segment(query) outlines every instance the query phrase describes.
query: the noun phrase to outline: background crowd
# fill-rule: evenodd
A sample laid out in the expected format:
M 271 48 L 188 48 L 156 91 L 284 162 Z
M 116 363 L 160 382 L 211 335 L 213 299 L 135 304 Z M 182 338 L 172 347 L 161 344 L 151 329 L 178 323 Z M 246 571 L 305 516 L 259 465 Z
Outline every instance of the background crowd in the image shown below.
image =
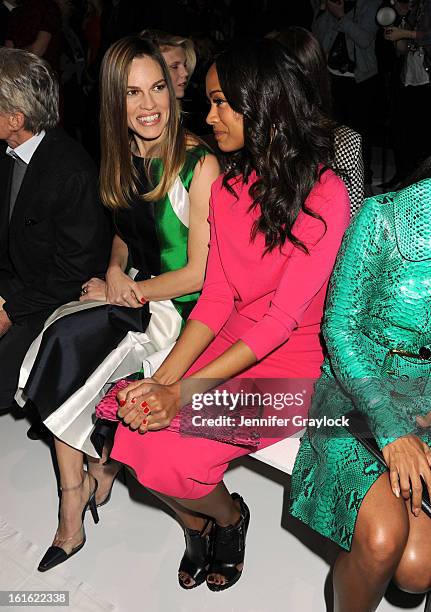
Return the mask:
M 204 90 L 204 76 L 214 57 L 233 39 L 266 35 L 293 25 L 302 26 L 314 32 L 327 55 L 332 87 L 333 114 L 338 121 L 355 129 L 362 135 L 366 185 L 372 184 L 371 153 L 373 146 L 382 147 L 384 154 L 392 148 L 395 159 L 395 177 L 392 169 L 386 168 L 386 159 L 383 155 L 383 187 L 392 187 L 408 174 L 418 161 L 431 153 L 425 121 L 431 98 L 430 77 L 406 85 L 406 57 L 419 47 L 424 55 L 423 64 L 426 70 L 431 62 L 431 0 L 396 1 L 360 0 L 282 2 L 278 0 L 225 0 L 215 3 L 204 0 L 166 0 L 160 3 L 148 3 L 137 0 L 4 0 L 0 5 L 0 44 L 28 49 L 47 60 L 61 77 L 61 110 L 63 127 L 86 148 L 97 162 L 99 155 L 98 126 L 98 79 L 101 60 L 107 48 L 121 37 L 148 29 L 156 29 L 191 38 L 197 54 L 197 65 L 189 83 L 183 105 L 188 127 L 196 134 L 203 135 L 209 131 L 204 120 L 207 109 Z M 380 26 L 375 16 L 382 7 L 392 7 L 395 12 L 387 27 Z

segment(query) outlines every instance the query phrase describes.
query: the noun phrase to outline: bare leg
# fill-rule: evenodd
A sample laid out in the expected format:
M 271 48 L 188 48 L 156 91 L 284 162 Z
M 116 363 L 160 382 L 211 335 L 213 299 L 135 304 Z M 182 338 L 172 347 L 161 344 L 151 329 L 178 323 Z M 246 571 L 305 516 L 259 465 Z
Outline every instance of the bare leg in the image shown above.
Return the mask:
M 342 551 L 336 561 L 333 574 L 334 592 L 334 612 L 373 612 L 377 608 L 394 573 L 402 557 L 409 536 L 409 522 L 403 498 L 396 499 L 390 487 L 388 474 L 385 473 L 378 478 L 365 497 L 359 511 L 350 553 Z
M 394 580 L 400 589 L 412 593 L 424 593 L 431 589 L 431 519 L 422 511 L 417 518 L 412 514 L 409 500 L 406 503 L 409 521 L 409 537 L 401 560 L 395 572 Z
M 152 490 L 151 491 L 154 495 L 160 499 L 174 511 L 180 523 L 184 527 L 201 532 L 202 537 L 208 534 L 212 527 L 212 521 L 208 522 L 209 517 L 192 512 L 188 510 L 175 499 L 164 495 L 156 491 Z M 179 578 L 187 588 L 191 588 L 195 582 L 193 578 L 190 575 L 183 571 L 179 571 L 178 574 Z
M 222 480 L 208 495 L 198 499 L 182 499 L 176 498 L 175 501 L 188 510 L 195 513 L 211 517 L 215 520 L 217 524 L 223 527 L 236 524 L 240 520 L 241 516 L 238 503 L 234 502 Z
M 81 518 L 82 511 L 95 485 L 94 480 L 91 476 L 85 478 L 85 473 L 83 467 L 83 453 L 71 447 L 55 438 L 55 447 L 60 474 L 60 484 L 63 489 L 61 499 L 59 525 L 52 545 L 62 547 L 68 554 L 83 541 L 83 534 Z
M 106 446 L 104 446 L 101 459 L 97 459 L 87 456 L 88 466 L 89 473 L 98 481 L 98 488 L 96 494 L 96 504 L 100 504 L 106 500 L 110 492 L 113 482 L 121 468 L 121 464 L 114 460 L 111 460 L 106 464 L 111 449 Z
M 223 527 L 234 525 L 240 520 L 241 516 L 238 503 L 234 502 L 223 482 L 221 482 L 207 495 L 198 499 L 188 499 L 172 498 L 159 493 L 155 491 L 152 492 L 174 510 L 183 526 L 195 530 L 203 530 L 208 521 L 208 517 L 214 519 L 217 524 Z M 207 581 L 222 585 L 226 581 L 224 576 L 217 574 L 210 574 Z M 190 587 L 194 581 L 188 574 L 181 572 L 180 577 L 186 586 Z M 238 571 L 242 569 L 243 563 L 237 566 Z M 212 528 L 209 524 L 207 529 Z M 206 534 L 207 530 L 202 534 Z

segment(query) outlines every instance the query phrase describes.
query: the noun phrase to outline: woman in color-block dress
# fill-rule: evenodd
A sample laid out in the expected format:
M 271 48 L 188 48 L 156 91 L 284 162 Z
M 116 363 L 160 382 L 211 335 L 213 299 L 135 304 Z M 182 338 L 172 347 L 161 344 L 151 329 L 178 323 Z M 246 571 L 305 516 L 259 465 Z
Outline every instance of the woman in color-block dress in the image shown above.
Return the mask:
M 103 444 L 94 445 L 95 406 L 113 381 L 138 371 L 148 356 L 172 347 L 196 301 L 203 282 L 208 251 L 209 230 L 207 221 L 210 186 L 219 174 L 219 166 L 214 156 L 192 135 L 185 132 L 181 125 L 179 108 L 166 66 L 158 50 L 150 41 L 132 36 L 120 40 L 109 49 L 104 59 L 101 76 L 101 134 L 102 138 L 101 193 L 104 204 L 112 211 L 115 229 L 110 261 L 105 280 L 91 278 L 83 285 L 81 302 L 65 305 L 49 323 L 29 351 L 21 373 L 21 394 L 36 406 L 46 426 L 55 435 L 55 449 L 60 472 L 61 500 L 59 526 L 53 543 L 39 565 L 39 571 L 45 571 L 66 560 L 83 546 L 85 540 L 82 509 L 91 506 L 96 517 L 95 507 L 108 500 L 112 479 L 120 467 L 114 463 L 103 465 L 97 460 L 103 451 Z M 89 474 L 83 471 L 85 453 L 96 459 L 89 462 Z

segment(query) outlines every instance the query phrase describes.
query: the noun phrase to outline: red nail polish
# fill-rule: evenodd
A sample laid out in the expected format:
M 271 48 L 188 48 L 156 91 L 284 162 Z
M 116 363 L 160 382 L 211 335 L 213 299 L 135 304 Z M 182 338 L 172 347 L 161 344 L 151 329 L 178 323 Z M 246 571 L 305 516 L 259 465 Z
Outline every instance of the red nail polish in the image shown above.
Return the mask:
M 141 407 L 144 408 L 148 405 L 147 402 L 143 401 L 141 404 Z
M 141 298 L 140 300 L 142 304 L 144 304 L 148 301 L 144 298 Z
M 148 407 L 145 407 L 143 412 L 145 413 L 143 414 L 148 414 L 150 411 Z
M 136 403 L 136 398 L 132 398 L 131 401 L 131 403 Z
M 119 403 L 120 406 L 124 406 L 126 403 L 126 401 L 124 400 L 120 400 Z
M 147 423 L 147 420 L 143 420 L 142 423 L 144 425 L 148 424 Z

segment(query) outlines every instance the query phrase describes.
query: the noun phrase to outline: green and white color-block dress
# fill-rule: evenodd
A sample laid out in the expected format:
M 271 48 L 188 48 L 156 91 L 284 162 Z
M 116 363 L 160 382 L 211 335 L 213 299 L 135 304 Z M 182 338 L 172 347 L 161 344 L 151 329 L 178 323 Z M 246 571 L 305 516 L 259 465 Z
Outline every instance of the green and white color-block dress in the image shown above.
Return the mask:
M 198 292 L 168 300 L 148 303 L 142 308 L 135 309 L 109 305 L 99 301 L 70 303 L 57 310 L 46 323 L 44 329 L 31 346 L 23 363 L 16 400 L 22 405 L 29 398 L 38 409 L 45 424 L 59 439 L 93 456 L 98 456 L 90 439 L 93 427 L 95 407 L 113 382 L 143 369 L 146 376 L 151 376 L 157 366 L 172 348 L 198 298 Z M 203 146 L 188 149 L 183 167 L 166 197 L 156 202 L 149 202 L 138 196 L 131 201 L 129 208 L 117 210 L 114 216 L 116 232 L 128 246 L 130 262 L 130 275 L 138 281 L 185 267 L 188 257 L 189 209 L 189 191 L 195 167 L 209 153 Z M 144 159 L 135 157 L 134 163 L 138 172 L 141 193 L 147 193 L 159 180 L 163 171 L 162 163 L 158 158 L 151 161 L 152 185 L 146 175 Z

